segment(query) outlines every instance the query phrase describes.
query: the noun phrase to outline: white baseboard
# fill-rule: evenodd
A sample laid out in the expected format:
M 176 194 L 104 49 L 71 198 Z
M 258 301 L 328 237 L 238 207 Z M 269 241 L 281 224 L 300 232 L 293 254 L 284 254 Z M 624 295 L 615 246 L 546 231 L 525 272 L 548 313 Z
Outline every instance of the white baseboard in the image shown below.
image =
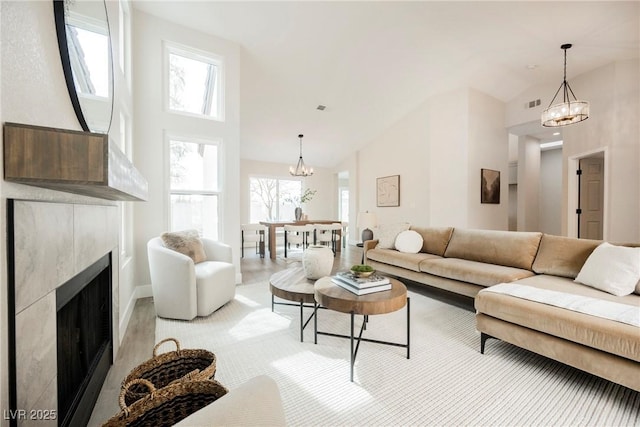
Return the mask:
M 137 286 L 136 289 L 135 294 L 135 298 L 137 299 L 141 298 L 152 297 L 153 296 L 151 283 L 147 285 Z
M 127 304 L 122 317 L 119 323 L 119 344 L 122 344 L 123 339 L 128 325 L 132 315 L 136 300 L 135 296 L 135 292 L 134 292 Z

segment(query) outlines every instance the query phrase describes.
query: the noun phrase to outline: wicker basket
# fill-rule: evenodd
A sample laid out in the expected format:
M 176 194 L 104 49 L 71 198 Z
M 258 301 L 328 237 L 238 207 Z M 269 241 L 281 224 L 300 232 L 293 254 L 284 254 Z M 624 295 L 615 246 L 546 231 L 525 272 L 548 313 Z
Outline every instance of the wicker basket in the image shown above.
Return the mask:
M 155 388 L 159 389 L 179 380 L 202 380 L 214 378 L 216 369 L 216 358 L 214 353 L 201 349 L 181 349 L 179 341 L 173 338 L 168 338 L 157 343 L 153 350 L 153 357 L 132 370 L 122 382 L 122 388 L 136 379 L 144 379 L 152 383 Z M 148 394 L 148 388 L 136 382 L 128 388 L 125 395 L 125 404 L 128 406 Z M 160 354 L 157 354 L 159 348 L 164 342 L 173 341 L 176 346 L 176 350 Z
M 137 379 L 125 384 L 120 394 L 119 403 L 122 410 L 106 422 L 102 427 L 122 427 L 127 426 L 136 427 L 141 426 L 158 427 L 171 426 L 225 395 L 228 391 L 224 386 L 214 380 L 177 381 L 170 385 L 157 389 L 149 381 L 142 379 Z M 148 393 L 142 398 L 130 405 L 126 405 L 125 396 L 129 388 L 134 386 L 148 388 Z

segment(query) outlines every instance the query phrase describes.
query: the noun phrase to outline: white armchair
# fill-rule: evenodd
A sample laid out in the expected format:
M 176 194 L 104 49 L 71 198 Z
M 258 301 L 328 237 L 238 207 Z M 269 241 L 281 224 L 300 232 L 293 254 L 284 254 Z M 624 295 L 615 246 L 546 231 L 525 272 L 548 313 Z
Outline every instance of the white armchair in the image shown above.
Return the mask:
M 206 238 L 201 238 L 207 259 L 197 264 L 188 256 L 165 247 L 161 237 L 151 238 L 147 245 L 149 265 L 155 309 L 158 316 L 175 319 L 191 320 L 197 316 L 207 316 L 235 297 L 235 270 L 232 260 L 231 246 Z

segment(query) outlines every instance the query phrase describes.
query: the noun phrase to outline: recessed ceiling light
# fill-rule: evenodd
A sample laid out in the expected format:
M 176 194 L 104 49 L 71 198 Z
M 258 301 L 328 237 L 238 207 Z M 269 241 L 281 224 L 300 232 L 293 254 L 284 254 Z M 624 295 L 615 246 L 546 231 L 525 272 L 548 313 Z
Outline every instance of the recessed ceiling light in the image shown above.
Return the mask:
M 525 67 L 529 70 L 533 70 L 539 67 L 538 66 L 537 64 L 530 64 Z
M 560 135 L 560 132 L 555 132 L 554 131 L 553 136 L 557 136 Z

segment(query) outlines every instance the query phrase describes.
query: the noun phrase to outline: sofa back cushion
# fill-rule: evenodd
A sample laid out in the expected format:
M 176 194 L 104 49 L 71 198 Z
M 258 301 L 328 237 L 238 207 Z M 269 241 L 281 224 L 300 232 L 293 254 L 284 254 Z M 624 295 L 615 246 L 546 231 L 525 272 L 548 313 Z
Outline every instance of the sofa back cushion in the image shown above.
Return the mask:
M 416 227 L 412 226 L 411 230 L 418 232 L 423 238 L 423 243 L 421 252 L 433 254 L 443 257 L 446 250 L 453 231 L 453 227 Z
M 538 253 L 533 264 L 533 271 L 538 274 L 547 274 L 575 279 L 589 256 L 602 241 L 596 240 L 574 238 L 544 234 L 541 240 Z
M 538 232 L 525 232 L 490 230 L 456 229 L 453 232 L 444 256 L 448 258 L 458 258 L 530 270 L 536 255 L 542 234 Z

